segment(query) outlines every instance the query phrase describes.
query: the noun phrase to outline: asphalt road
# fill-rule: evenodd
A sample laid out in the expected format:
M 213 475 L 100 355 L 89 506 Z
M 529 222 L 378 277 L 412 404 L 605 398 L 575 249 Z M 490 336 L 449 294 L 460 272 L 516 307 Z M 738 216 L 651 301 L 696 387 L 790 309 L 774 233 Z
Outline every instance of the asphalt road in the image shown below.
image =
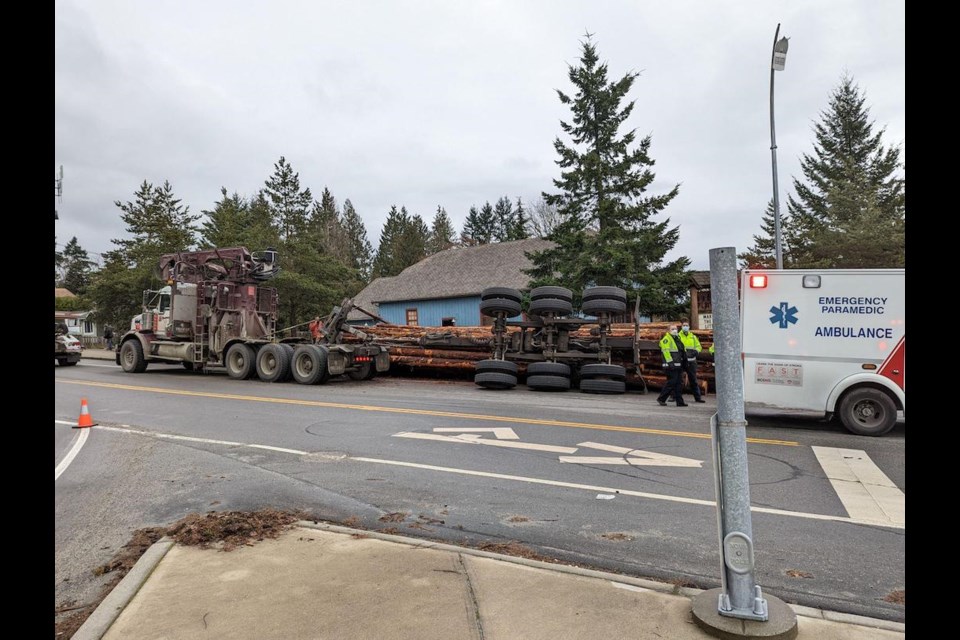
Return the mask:
M 543 555 L 638 576 L 686 582 L 705 588 L 719 586 L 720 573 L 709 425 L 716 398 L 684 408 L 658 406 L 653 395 L 598 396 L 574 392 L 488 391 L 465 381 L 429 381 L 381 377 L 364 383 L 338 378 L 323 386 L 234 381 L 219 373 L 195 374 L 178 367 L 152 365 L 144 375 L 125 374 L 111 362 L 85 360 L 75 367 L 57 368 L 55 390 L 56 465 L 77 445 L 82 431 L 73 428 L 84 396 L 97 425 L 56 481 L 56 603 L 89 601 L 108 576 L 95 577 L 90 570 L 107 561 L 138 527 L 169 525 L 187 513 L 272 507 L 306 509 L 319 518 L 454 542 L 516 541 Z M 748 456 L 757 584 L 787 602 L 904 622 L 904 607 L 883 599 L 905 585 L 905 526 L 896 509 L 904 491 L 905 424 L 882 438 L 858 437 L 838 426 L 807 419 L 748 415 Z M 827 478 L 830 460 L 854 460 L 870 473 L 869 488 L 885 477 L 886 512 L 856 500 L 857 483 L 833 483 Z M 404 515 L 401 521 L 380 521 L 394 512 Z

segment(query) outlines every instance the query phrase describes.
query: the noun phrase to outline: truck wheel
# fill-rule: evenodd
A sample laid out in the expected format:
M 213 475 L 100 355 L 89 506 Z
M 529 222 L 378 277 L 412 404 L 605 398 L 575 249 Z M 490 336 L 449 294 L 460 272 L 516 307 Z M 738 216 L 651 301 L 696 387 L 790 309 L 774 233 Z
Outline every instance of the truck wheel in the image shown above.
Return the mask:
M 621 314 L 626 311 L 626 303 L 618 299 L 594 298 L 583 302 L 581 306 L 582 312 L 586 315 L 595 317 L 601 313 Z
M 860 388 L 849 392 L 843 399 L 840 406 L 839 415 L 842 422 L 847 429 L 855 434 L 869 436 L 880 436 L 891 430 L 897 422 L 897 410 L 894 402 L 885 392 L 872 388 Z
M 519 315 L 521 311 L 521 303 L 515 300 L 506 298 L 491 298 L 481 301 L 479 306 L 481 314 L 491 317 L 495 317 L 497 313 L 502 313 L 507 317 L 513 317 Z
M 601 379 L 581 379 L 579 387 L 581 392 L 585 393 L 606 394 L 624 394 L 626 389 L 624 380 Z
M 475 374 L 488 373 L 494 372 L 509 375 L 514 378 L 513 384 L 516 385 L 517 364 L 511 361 L 491 359 L 486 359 L 475 362 Z
M 285 349 L 279 344 L 267 344 L 262 347 L 257 354 L 256 359 L 256 369 L 258 377 L 263 381 L 268 382 L 281 382 L 285 380 L 289 374 L 290 370 L 290 358 Z
M 126 341 L 121 347 L 120 352 L 120 363 L 124 372 L 131 373 L 141 373 L 145 371 L 147 367 L 147 363 L 144 356 L 142 346 L 137 338 Z
M 292 379 L 292 365 L 294 352 L 295 350 L 293 345 L 288 343 L 280 343 L 280 345 L 287 353 L 288 359 L 291 365 L 288 369 L 287 374 L 282 381 L 288 381 Z
M 541 316 L 545 314 L 554 314 L 560 316 L 566 316 L 571 314 L 573 309 L 572 304 L 569 300 L 558 298 L 544 298 L 543 297 L 532 300 L 529 306 L 529 311 L 531 315 Z
M 519 303 L 522 301 L 522 296 L 521 292 L 513 288 L 501 287 L 488 287 L 481 292 L 481 300 L 500 298 L 513 300 Z
M 585 301 L 595 299 L 622 300 L 626 305 L 627 297 L 625 290 L 619 287 L 609 286 L 596 286 L 583 289 L 582 300 Z
M 347 374 L 351 379 L 359 381 L 372 379 L 376 375 L 376 371 L 371 362 L 365 362 L 358 370 L 352 371 L 348 371 Z
M 569 377 L 571 372 L 569 365 L 564 363 L 550 362 L 536 362 L 528 365 L 526 372 L 528 377 L 541 375 Z
M 245 380 L 250 378 L 255 372 L 255 358 L 254 353 L 250 346 L 242 343 L 235 343 L 227 350 L 225 361 L 225 367 L 230 378 Z
M 562 376 L 542 375 L 528 376 L 526 383 L 528 387 L 533 390 L 560 390 L 564 391 L 570 389 L 570 379 Z
M 474 377 L 475 384 L 485 388 L 499 390 L 514 388 L 517 383 L 517 379 L 515 375 L 495 371 L 479 372 Z
M 623 381 L 626 376 L 626 370 L 623 366 L 598 363 L 583 365 L 580 370 L 580 375 L 581 379 L 601 379 L 606 378 Z
M 293 360 L 291 368 L 294 380 L 301 384 L 323 384 L 329 377 L 327 367 L 327 351 L 316 345 L 306 344 L 295 348 Z
M 548 299 L 559 299 L 568 302 L 572 302 L 573 298 L 572 291 L 568 288 L 556 286 L 542 286 L 533 289 L 530 293 L 531 300 Z

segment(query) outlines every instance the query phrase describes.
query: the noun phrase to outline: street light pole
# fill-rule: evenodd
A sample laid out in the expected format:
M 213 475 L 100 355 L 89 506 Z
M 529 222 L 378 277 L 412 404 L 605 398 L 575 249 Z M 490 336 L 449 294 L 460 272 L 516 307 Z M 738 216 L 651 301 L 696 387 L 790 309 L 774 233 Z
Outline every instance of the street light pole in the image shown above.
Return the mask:
M 774 242 L 775 246 L 776 269 L 783 269 L 782 258 L 781 221 L 779 205 L 777 161 L 775 131 L 774 108 L 774 71 L 784 70 L 786 53 L 788 48 L 788 37 L 783 37 L 778 40 L 780 25 L 778 22 L 775 34 L 772 54 L 770 76 L 770 117 L 773 193 L 775 232 Z

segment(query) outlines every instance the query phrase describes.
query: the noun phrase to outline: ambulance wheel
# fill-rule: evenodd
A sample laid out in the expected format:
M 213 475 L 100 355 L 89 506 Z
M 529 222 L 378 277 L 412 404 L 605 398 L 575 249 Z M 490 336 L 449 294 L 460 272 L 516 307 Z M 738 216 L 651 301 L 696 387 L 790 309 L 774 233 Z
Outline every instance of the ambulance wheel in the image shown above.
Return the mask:
M 884 392 L 874 388 L 860 388 L 849 392 L 842 400 L 839 411 L 840 420 L 848 430 L 858 435 L 873 436 L 880 436 L 890 431 L 896 423 L 897 417 L 897 410 L 894 401 Z

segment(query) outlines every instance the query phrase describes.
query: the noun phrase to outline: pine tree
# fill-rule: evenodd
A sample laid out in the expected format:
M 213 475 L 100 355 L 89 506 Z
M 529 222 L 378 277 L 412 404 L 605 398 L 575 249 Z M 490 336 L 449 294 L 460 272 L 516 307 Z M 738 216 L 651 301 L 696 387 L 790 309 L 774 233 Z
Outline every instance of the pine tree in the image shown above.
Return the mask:
M 482 225 L 479 212 L 475 206 L 471 206 L 465 220 L 463 228 L 461 232 L 461 244 L 465 246 L 475 246 L 482 243 L 479 238 L 482 237 Z
M 343 228 L 349 255 L 348 265 L 357 271 L 363 283 L 367 283 L 370 279 L 373 260 L 373 248 L 368 239 L 365 225 L 350 200 L 346 199 L 343 206 Z
M 793 185 L 796 196 L 788 199 L 788 209 L 792 266 L 799 267 L 904 267 L 905 181 L 899 174 L 902 167 L 899 147 L 886 147 L 882 144 L 883 128 L 875 133 L 864 95 L 850 76 L 845 75 L 830 97 L 828 108 L 821 112 L 821 120 L 814 125 L 814 153 L 801 156 L 801 168 L 806 182 L 794 178 Z
M 201 212 L 207 219 L 200 224 L 201 248 L 244 246 L 251 226 L 250 208 L 245 199 L 235 192 L 229 197 L 226 187 L 221 187 L 221 200 L 214 202 L 214 210 L 202 210 Z
M 427 247 L 429 255 L 435 254 L 450 248 L 456 244 L 456 234 L 451 221 L 446 211 L 442 206 L 438 205 L 435 215 L 432 222 L 429 237 L 428 247 Z
M 299 174 L 294 172 L 290 164 L 281 156 L 278 162 L 274 164 L 274 173 L 266 182 L 263 192 L 270 206 L 273 221 L 279 230 L 281 239 L 287 239 L 306 230 L 309 210 L 313 199 L 309 188 L 300 190 Z
M 507 232 L 505 239 L 509 241 L 525 239 L 531 236 L 528 229 L 530 225 L 530 219 L 528 218 L 520 197 L 518 197 L 515 212 L 514 210 L 513 220 Z
M 768 204 L 767 209 L 762 219 L 761 227 L 762 235 L 753 235 L 754 245 L 738 255 L 742 268 L 776 268 L 775 235 L 775 213 L 772 198 Z M 781 252 L 785 266 L 788 266 L 789 258 L 789 251 L 782 245 Z M 784 232 L 785 220 L 781 218 L 781 241 L 783 242 L 786 236 Z
M 396 275 L 403 269 L 396 269 L 400 262 L 397 253 L 397 248 L 401 235 L 406 227 L 408 222 L 405 208 L 402 213 L 393 204 L 381 231 L 379 246 L 373 264 L 373 277 L 387 277 Z
M 502 196 L 497 202 L 493 210 L 493 228 L 492 239 L 498 242 L 506 241 L 514 227 L 514 214 L 512 202 L 506 197 Z
M 429 229 L 419 214 L 408 214 L 405 208 L 401 208 L 401 215 L 406 218 L 406 223 L 400 235 L 396 249 L 396 268 L 398 273 L 409 266 L 415 264 L 427 256 L 427 246 L 430 234 Z
M 63 249 L 62 256 L 63 277 L 58 286 L 65 288 L 78 296 L 85 295 L 91 278 L 92 264 L 86 251 L 80 246 L 76 237 L 72 238 Z
M 553 181 L 559 193 L 543 194 L 546 203 L 557 208 L 560 222 L 547 237 L 557 243 L 554 248 L 528 255 L 535 265 L 528 272 L 533 278 L 532 286 L 555 284 L 569 287 L 577 296 L 585 286 L 613 285 L 637 292 L 642 314 L 681 314 L 688 292 L 686 271 L 690 261 L 684 256 L 664 264 L 664 257 L 676 244 L 680 233 L 678 227 L 668 228 L 669 218 L 657 223 L 652 218 L 662 212 L 679 191 L 677 186 L 663 195 L 645 195 L 654 180 L 653 160 L 649 155 L 651 140 L 649 134 L 630 150 L 636 139 L 635 129 L 621 135 L 617 132 L 633 111 L 634 101 L 621 108 L 621 102 L 630 90 L 638 74 L 630 71 L 618 81 L 607 82 L 607 65 L 600 63 L 590 34 L 584 42 L 579 67 L 570 66 L 568 77 L 578 91 L 572 97 L 558 90 L 559 101 L 572 109 L 572 123 L 561 122 L 561 128 L 571 139 L 572 145 L 556 138 L 554 146 L 559 156 L 560 178 Z

